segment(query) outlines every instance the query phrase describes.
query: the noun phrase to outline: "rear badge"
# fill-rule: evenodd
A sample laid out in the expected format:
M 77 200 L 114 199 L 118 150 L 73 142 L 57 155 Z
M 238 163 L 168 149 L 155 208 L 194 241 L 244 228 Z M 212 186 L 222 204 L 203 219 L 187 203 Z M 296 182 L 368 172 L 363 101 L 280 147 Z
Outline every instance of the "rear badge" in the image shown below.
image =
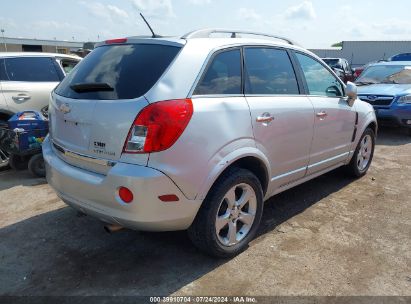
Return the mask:
M 105 149 L 106 143 L 102 142 L 100 142 L 94 141 L 94 148 L 96 148 Z
M 115 156 L 115 152 L 107 151 L 105 150 L 106 144 L 107 143 L 102 142 L 94 141 L 94 148 L 93 152 L 97 154 L 111 156 Z

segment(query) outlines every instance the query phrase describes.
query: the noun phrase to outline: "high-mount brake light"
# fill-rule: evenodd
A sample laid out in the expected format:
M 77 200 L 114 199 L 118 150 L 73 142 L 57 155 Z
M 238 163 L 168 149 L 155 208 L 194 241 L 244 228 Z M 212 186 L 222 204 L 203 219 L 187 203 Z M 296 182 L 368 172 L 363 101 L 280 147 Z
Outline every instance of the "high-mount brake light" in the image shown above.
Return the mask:
M 181 135 L 191 119 L 193 112 L 193 107 L 191 99 L 180 99 L 176 100 L 169 100 L 153 103 L 144 108 L 137 116 L 132 125 L 123 148 L 123 153 L 147 153 L 163 151 L 171 147 Z
M 108 44 L 116 44 L 125 43 L 127 42 L 127 38 L 117 38 L 119 39 L 114 39 L 106 40 L 105 43 Z

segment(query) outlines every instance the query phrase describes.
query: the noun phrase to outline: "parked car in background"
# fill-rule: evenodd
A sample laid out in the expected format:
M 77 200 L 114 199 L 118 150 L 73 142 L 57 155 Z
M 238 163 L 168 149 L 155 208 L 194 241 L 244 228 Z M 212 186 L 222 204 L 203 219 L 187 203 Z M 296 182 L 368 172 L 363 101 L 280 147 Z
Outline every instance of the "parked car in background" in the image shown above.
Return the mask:
M 9 118 L 16 113 L 25 110 L 36 110 L 41 111 L 46 115 L 50 93 L 72 68 L 80 61 L 81 57 L 54 53 L 5 53 L 0 53 L 0 125 L 4 125 Z M 8 156 L 4 151 L 0 151 L 0 168 L 8 165 Z
M 389 61 L 411 61 L 411 53 L 401 53 L 390 57 L 388 60 Z
M 364 66 L 357 67 L 353 69 L 353 76 L 354 80 L 357 79 L 368 65 L 362 65 Z
M 381 62 L 372 64 L 364 70 L 364 71 L 356 81 L 358 88 L 358 95 L 360 99 L 371 104 L 374 108 L 378 119 L 381 124 L 388 124 L 408 128 L 411 136 L 411 61 L 406 62 L 394 61 L 389 62 Z
M 353 72 L 354 80 L 356 80 L 366 68 L 372 64 L 376 63 L 377 62 L 386 62 L 386 60 L 380 60 L 378 61 L 373 61 L 363 65 L 359 67 L 357 67 L 353 69 L 354 73 Z
M 151 38 L 135 37 L 110 40 L 99 44 L 52 93 L 50 101 L 50 132 L 43 145 L 48 182 L 62 200 L 76 209 L 107 222 L 106 229 L 112 231 L 124 227 L 142 230 L 164 231 L 188 229 L 190 238 L 197 247 L 213 256 L 228 257 L 241 252 L 256 235 L 263 211 L 263 202 L 272 196 L 343 165 L 354 176 L 363 176 L 369 168 L 373 155 L 377 126 L 373 107 L 357 98 L 355 85 L 350 83 L 346 86 L 321 59 L 287 39 L 276 37 L 268 38 L 263 34 L 225 30 L 200 30 L 175 38 Z M 214 34 L 226 34 L 227 38 L 213 38 Z M 255 37 L 246 39 L 244 33 Z
M 353 71 L 350 65 L 346 59 L 342 58 L 322 58 L 323 61 L 332 68 L 339 77 L 346 83 L 349 81 L 353 81 L 354 79 Z

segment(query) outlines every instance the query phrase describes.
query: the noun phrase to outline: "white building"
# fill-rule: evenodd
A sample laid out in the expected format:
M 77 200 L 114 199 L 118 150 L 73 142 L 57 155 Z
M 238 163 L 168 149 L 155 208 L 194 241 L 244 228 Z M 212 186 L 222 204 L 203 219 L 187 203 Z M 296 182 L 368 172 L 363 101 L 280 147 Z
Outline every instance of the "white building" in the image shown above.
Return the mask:
M 342 48 L 316 49 L 312 49 L 310 50 L 318 56 L 322 58 L 328 57 L 345 58 L 353 67 L 357 67 L 373 61 L 385 60 L 393 55 L 400 53 L 411 53 L 411 41 L 342 41 Z

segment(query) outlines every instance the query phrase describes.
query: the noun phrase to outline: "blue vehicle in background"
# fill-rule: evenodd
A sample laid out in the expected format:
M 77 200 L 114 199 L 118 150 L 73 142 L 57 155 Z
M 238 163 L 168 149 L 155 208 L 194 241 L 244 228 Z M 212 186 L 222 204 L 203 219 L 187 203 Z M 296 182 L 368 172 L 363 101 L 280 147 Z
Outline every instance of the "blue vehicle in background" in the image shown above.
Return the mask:
M 388 61 L 411 61 L 411 53 L 399 53 L 401 54 L 397 54 L 388 58 Z
M 16 170 L 22 170 L 27 168 L 32 175 L 38 177 L 45 177 L 45 172 L 44 161 L 42 155 L 42 143 L 47 135 L 48 133 L 48 119 L 41 114 L 39 111 L 29 110 L 16 113 L 10 118 L 7 123 L 0 125 L 0 149 L 3 153 L 7 153 L 10 167 Z
M 355 82 L 358 87 L 358 97 L 362 100 L 369 103 L 374 107 L 378 121 L 382 125 L 393 125 L 407 128 L 411 136 L 411 60 L 409 61 L 399 61 L 381 62 L 372 64 L 366 68 Z

